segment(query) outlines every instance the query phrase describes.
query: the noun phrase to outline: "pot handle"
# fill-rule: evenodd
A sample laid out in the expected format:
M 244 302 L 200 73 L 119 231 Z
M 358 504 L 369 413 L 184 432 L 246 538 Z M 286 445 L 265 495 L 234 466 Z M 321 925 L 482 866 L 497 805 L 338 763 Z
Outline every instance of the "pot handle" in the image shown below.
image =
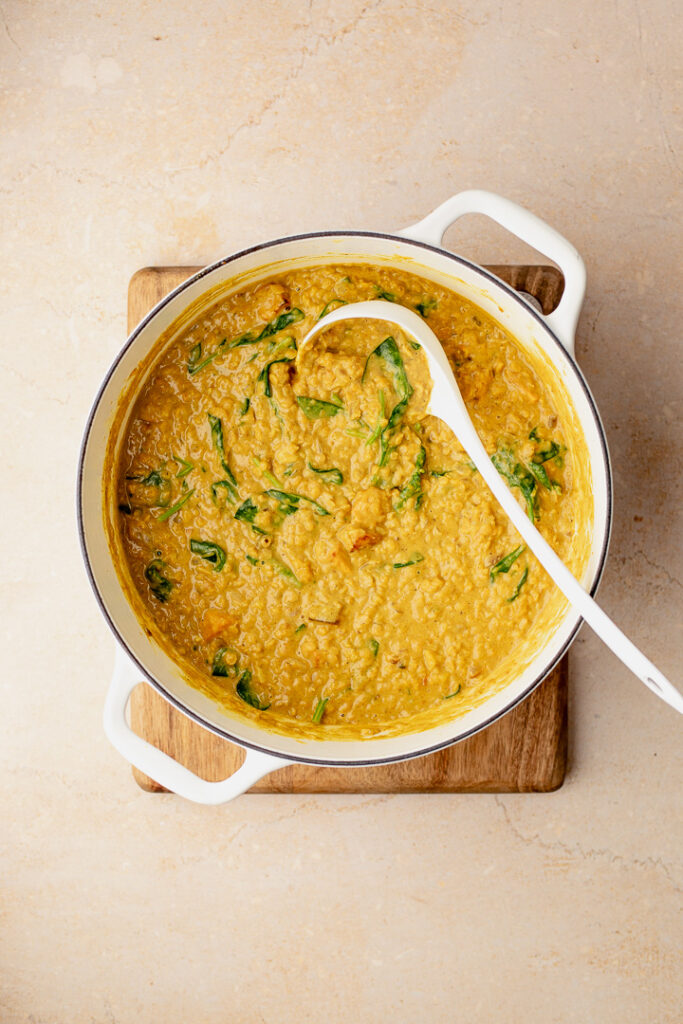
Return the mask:
M 553 260 L 560 268 L 564 276 L 565 286 L 558 308 L 543 318 L 572 356 L 576 326 L 585 295 L 586 273 L 583 260 L 573 245 L 554 229 L 535 215 L 517 204 L 494 193 L 482 190 L 469 190 L 454 195 L 417 223 L 399 231 L 398 235 L 440 247 L 446 230 L 463 215 L 477 213 L 486 215 L 516 236 Z
M 118 752 L 130 763 L 169 790 L 193 802 L 209 805 L 216 805 L 227 802 L 243 793 L 263 776 L 293 762 L 247 748 L 245 762 L 232 776 L 217 783 L 204 780 L 140 737 L 130 729 L 126 719 L 126 709 L 131 692 L 142 680 L 140 671 L 117 644 L 114 671 L 105 702 L 103 721 L 106 735 Z

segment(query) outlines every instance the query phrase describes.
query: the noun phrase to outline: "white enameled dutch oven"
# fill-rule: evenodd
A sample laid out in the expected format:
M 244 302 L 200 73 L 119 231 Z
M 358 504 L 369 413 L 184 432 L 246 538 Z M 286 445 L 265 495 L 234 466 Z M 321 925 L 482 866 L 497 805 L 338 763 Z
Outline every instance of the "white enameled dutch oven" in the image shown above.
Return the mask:
M 117 640 L 116 665 L 104 708 L 105 732 L 114 746 L 132 764 L 173 792 L 200 803 L 219 804 L 244 792 L 262 776 L 292 762 L 326 765 L 366 765 L 398 761 L 430 753 L 474 734 L 507 713 L 533 691 L 563 655 L 577 633 L 581 619 L 569 608 L 559 626 L 512 683 L 465 716 L 418 733 L 353 741 L 301 740 L 270 732 L 225 711 L 187 683 L 174 659 L 150 639 L 129 604 L 112 560 L 103 514 L 103 475 L 114 415 L 127 381 L 161 336 L 188 306 L 219 285 L 228 288 L 234 279 L 237 286 L 297 266 L 350 262 L 405 266 L 422 276 L 449 287 L 488 312 L 530 351 L 541 351 L 553 364 L 581 421 L 589 453 L 594 500 L 594 524 L 590 557 L 582 584 L 594 593 L 605 562 L 611 522 L 611 476 L 604 432 L 592 396 L 574 358 L 574 334 L 585 291 L 585 269 L 579 254 L 565 239 L 538 218 L 513 203 L 486 191 L 468 191 L 452 197 L 419 223 L 395 234 L 354 231 L 310 233 L 269 241 L 229 256 L 196 274 L 161 301 L 131 334 L 106 376 L 88 419 L 80 459 L 78 510 L 80 537 L 87 571 L 100 607 Z M 509 286 L 479 266 L 440 247 L 445 232 L 459 217 L 471 213 L 483 213 L 553 260 L 564 273 L 565 287 L 558 309 L 544 317 Z M 206 782 L 132 732 L 125 717 L 131 691 L 144 678 L 175 707 L 212 732 L 246 748 L 243 766 L 226 781 Z

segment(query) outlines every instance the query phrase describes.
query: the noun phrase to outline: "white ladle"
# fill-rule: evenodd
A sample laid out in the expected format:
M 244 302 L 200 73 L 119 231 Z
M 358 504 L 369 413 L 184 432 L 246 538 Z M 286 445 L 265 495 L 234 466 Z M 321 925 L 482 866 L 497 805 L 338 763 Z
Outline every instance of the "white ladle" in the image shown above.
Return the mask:
M 522 538 L 571 604 L 611 650 L 650 690 L 679 712 L 683 714 L 683 696 L 611 620 L 579 583 L 528 518 L 494 467 L 474 428 L 447 358 L 441 344 L 427 323 L 413 311 L 394 303 L 378 300 L 349 304 L 331 312 L 318 322 L 305 337 L 299 349 L 299 354 L 320 332 L 341 321 L 357 319 L 373 319 L 394 323 L 420 343 L 426 356 L 433 383 L 427 412 L 443 420 L 452 430 Z

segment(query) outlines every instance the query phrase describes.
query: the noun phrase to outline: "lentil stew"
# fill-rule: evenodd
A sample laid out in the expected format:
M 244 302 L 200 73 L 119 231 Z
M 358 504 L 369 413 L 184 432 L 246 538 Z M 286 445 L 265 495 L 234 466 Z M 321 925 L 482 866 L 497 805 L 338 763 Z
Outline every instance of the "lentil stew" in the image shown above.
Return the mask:
M 510 524 L 446 425 L 425 413 L 431 382 L 422 352 L 394 326 L 361 321 L 332 326 L 297 360 L 297 345 L 316 320 L 343 303 L 379 298 L 409 306 L 425 317 L 443 344 L 478 432 L 495 465 L 555 550 L 580 578 L 588 559 L 592 504 L 584 440 L 562 388 L 549 371 L 482 310 L 453 291 L 411 273 L 366 264 L 296 269 L 249 286 L 211 306 L 157 353 L 126 423 L 123 442 L 109 457 L 117 496 L 112 545 L 132 602 L 157 641 L 170 648 L 191 682 L 235 714 L 245 715 L 276 731 L 354 738 L 422 729 L 426 719 L 455 718 L 506 685 L 561 613 L 565 603 Z

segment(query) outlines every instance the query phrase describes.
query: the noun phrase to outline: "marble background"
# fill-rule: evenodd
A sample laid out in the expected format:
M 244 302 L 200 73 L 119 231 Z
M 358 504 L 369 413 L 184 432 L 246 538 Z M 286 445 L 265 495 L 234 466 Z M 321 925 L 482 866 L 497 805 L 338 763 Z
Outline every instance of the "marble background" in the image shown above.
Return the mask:
M 206 809 L 137 790 L 128 767 L 102 736 L 101 713 L 114 648 L 82 571 L 74 520 L 75 463 L 82 427 L 97 385 L 125 337 L 126 283 L 146 263 L 205 263 L 237 248 L 276 234 L 331 227 L 394 228 L 412 222 L 458 189 L 485 186 L 527 205 L 568 236 L 586 258 L 590 288 L 578 335 L 578 353 L 602 411 L 614 461 L 616 516 L 611 556 L 600 595 L 605 607 L 671 677 L 679 667 L 681 611 L 680 477 L 681 323 L 681 18 L 674 0 L 577 0 L 573 4 L 362 0 L 262 3 L 3 0 L 0 9 L 0 95 L 2 562 L 0 581 L 2 818 L 0 833 L 0 1018 L 4 1024 L 111 1024 L 328 1021 L 679 1022 L 682 1002 L 681 721 L 628 674 L 587 630 L 579 636 L 572 657 L 570 773 L 563 789 L 547 796 L 321 797 L 248 796 L 224 808 Z M 525 247 L 473 217 L 449 236 L 451 246 L 481 261 L 526 258 Z

